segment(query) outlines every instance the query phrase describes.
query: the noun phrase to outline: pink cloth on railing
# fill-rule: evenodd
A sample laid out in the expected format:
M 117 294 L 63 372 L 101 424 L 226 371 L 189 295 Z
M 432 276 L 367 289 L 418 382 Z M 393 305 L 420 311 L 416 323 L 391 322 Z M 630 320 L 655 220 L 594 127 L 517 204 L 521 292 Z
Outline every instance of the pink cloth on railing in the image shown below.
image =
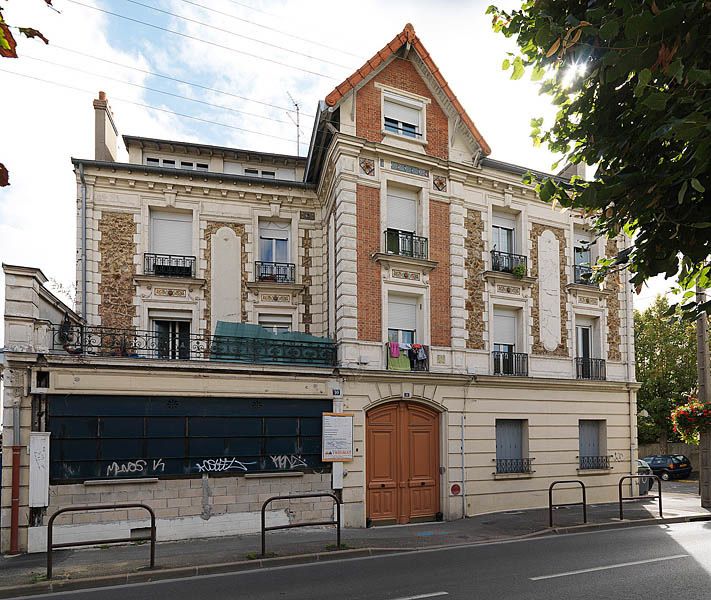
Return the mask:
M 400 354 L 399 344 L 396 342 L 389 342 L 389 347 L 390 357 L 393 358 L 399 358 Z

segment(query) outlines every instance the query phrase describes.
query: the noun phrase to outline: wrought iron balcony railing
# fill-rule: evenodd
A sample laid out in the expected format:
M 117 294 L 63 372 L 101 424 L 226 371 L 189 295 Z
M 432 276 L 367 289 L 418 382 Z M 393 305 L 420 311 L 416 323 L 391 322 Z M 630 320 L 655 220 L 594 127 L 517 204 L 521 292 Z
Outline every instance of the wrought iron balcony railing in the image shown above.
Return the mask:
M 579 456 L 579 467 L 581 470 L 606 469 L 610 468 L 610 456 Z
M 188 256 L 148 253 L 144 253 L 144 273 L 161 276 L 176 277 L 193 277 L 195 273 L 195 268 L 196 258 L 193 256 Z
M 593 271 L 591 267 L 586 265 L 574 265 L 574 283 L 579 284 L 596 286 L 598 285 L 591 280 Z
M 505 352 L 495 351 L 492 353 L 494 372 L 495 375 L 528 376 L 528 355 L 524 353 Z
M 599 380 L 606 380 L 606 363 L 604 359 L 576 357 L 575 361 L 576 371 L 576 379 Z
M 65 350 L 68 354 L 88 356 L 189 360 L 249 363 L 309 365 L 314 366 L 335 366 L 337 356 L 335 343 L 331 341 L 316 342 L 285 339 L 192 334 L 136 330 L 64 324 L 53 328 L 53 350 Z
M 492 270 L 495 271 L 517 274 L 523 276 L 527 274 L 527 260 L 526 256 L 493 250 L 491 252 L 492 266 Z
M 387 253 L 416 258 L 421 259 L 428 259 L 428 238 L 415 235 L 411 232 L 404 231 L 393 229 L 387 229 L 385 232 L 385 247 Z
M 532 473 L 532 458 L 497 459 L 496 460 L 496 474 L 517 473 Z
M 295 283 L 295 264 L 291 263 L 284 263 L 255 261 L 255 280 L 261 282 Z

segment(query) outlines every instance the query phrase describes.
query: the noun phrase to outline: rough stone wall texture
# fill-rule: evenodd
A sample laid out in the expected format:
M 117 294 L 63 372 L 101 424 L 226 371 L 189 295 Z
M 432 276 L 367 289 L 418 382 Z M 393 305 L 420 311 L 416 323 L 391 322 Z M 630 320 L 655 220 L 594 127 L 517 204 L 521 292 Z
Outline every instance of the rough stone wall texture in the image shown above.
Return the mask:
M 439 263 L 429 275 L 430 297 L 431 344 L 437 346 L 451 346 L 451 284 L 450 229 L 449 204 L 430 199 L 429 209 L 430 227 L 430 237 L 429 241 L 430 259 Z
M 357 302 L 358 330 L 358 339 L 369 341 L 382 341 L 382 312 L 381 283 L 381 267 L 371 259 L 372 254 L 380 251 L 380 193 L 379 189 L 358 184 L 357 188 L 356 217 L 357 280 L 358 294 Z
M 310 333 L 313 320 L 313 316 L 311 311 L 313 298 L 312 299 L 311 287 L 313 278 L 311 273 L 312 263 L 312 255 L 313 239 L 311 236 L 310 231 L 307 229 L 303 231 L 303 236 L 301 240 L 301 244 L 303 251 L 303 259 L 304 274 L 302 283 L 305 287 L 302 300 L 304 310 L 302 314 L 302 321 L 305 333 Z
M 482 275 L 484 268 L 483 252 L 484 248 L 484 226 L 481 212 L 477 210 L 468 210 L 465 219 L 466 236 L 465 240 L 466 258 L 466 278 L 465 282 L 466 296 L 465 307 L 467 311 L 466 329 L 468 333 L 467 348 L 472 349 L 484 349 L 484 324 L 483 315 L 485 310 L 484 297 L 484 282 Z
M 427 142 L 426 151 L 429 155 L 448 160 L 449 147 L 448 142 L 448 118 L 412 63 L 408 59 L 396 58 L 356 92 L 356 135 L 373 142 L 383 141 L 381 109 L 381 90 L 375 87 L 376 82 L 432 99 L 426 107 L 426 134 Z
M 248 296 L 247 285 L 247 261 L 246 244 L 247 242 L 245 228 L 244 224 L 208 221 L 206 225 L 205 232 L 205 236 L 206 246 L 204 250 L 204 258 L 206 262 L 206 267 L 204 277 L 206 281 L 204 290 L 205 302 L 205 320 L 207 324 L 207 333 L 211 334 L 214 328 L 211 322 L 211 238 L 220 228 L 225 227 L 232 229 L 241 240 L 241 262 L 242 266 L 241 289 L 241 318 L 243 323 L 248 321 L 246 306 Z
M 544 231 L 549 230 L 554 234 L 558 242 L 559 251 L 560 288 L 561 342 L 554 351 L 548 351 L 542 343 L 540 333 L 540 297 L 538 283 L 534 283 L 532 287 L 532 304 L 531 313 L 533 344 L 532 354 L 554 356 L 568 356 L 568 338 L 567 325 L 568 321 L 567 298 L 567 291 L 565 287 L 568 283 L 568 271 L 565 253 L 566 244 L 565 233 L 563 229 L 538 223 L 532 223 L 530 235 L 531 247 L 531 266 L 530 275 L 535 278 L 539 277 L 538 239 Z
M 87 486 L 80 484 L 50 485 L 50 505 L 45 516 L 45 524 L 51 515 L 61 508 L 72 505 L 123 502 L 143 502 L 153 508 L 158 519 L 200 516 L 205 520 L 218 515 L 261 511 L 262 502 L 270 496 L 289 494 L 330 491 L 331 474 L 306 473 L 303 477 L 273 478 L 247 478 L 236 476 L 224 476 L 204 478 L 161 479 L 154 483 L 134 483 Z M 310 501 L 274 502 L 269 510 L 280 511 L 287 509 L 291 522 L 332 519 L 332 502 L 328 498 Z M 146 519 L 145 511 L 136 509 L 111 511 L 106 513 L 70 513 L 61 518 L 61 524 L 99 523 L 132 519 Z
M 620 333 L 621 327 L 619 294 L 621 285 L 621 280 L 619 272 L 607 276 L 604 289 L 610 293 L 607 299 L 607 343 L 608 347 L 607 360 L 612 361 L 622 361 Z M 616 256 L 618 252 L 618 248 L 616 240 L 607 240 L 606 247 L 606 257 L 612 257 Z
M 133 214 L 120 212 L 104 212 L 99 223 L 99 229 L 101 236 L 99 243 L 101 281 L 99 285 L 99 293 L 101 300 L 98 310 L 102 326 L 129 329 L 133 327 L 133 319 L 136 311 L 133 301 L 135 294 L 134 277 L 135 273 L 134 256 L 136 252 L 134 237 L 136 230 Z

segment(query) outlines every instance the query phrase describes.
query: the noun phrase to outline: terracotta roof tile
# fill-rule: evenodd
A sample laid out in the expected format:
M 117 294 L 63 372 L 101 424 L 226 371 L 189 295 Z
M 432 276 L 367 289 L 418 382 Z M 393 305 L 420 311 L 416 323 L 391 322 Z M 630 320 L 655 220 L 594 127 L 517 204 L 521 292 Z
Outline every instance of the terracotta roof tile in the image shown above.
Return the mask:
M 481 147 L 485 155 L 490 154 L 491 149 L 451 89 L 422 43 L 415 33 L 413 26 L 409 22 L 404 29 L 353 74 L 340 84 L 326 97 L 325 102 L 330 106 L 334 106 L 349 92 L 387 60 L 405 44 L 410 43 L 429 70 L 459 115 L 462 121 L 470 131 Z

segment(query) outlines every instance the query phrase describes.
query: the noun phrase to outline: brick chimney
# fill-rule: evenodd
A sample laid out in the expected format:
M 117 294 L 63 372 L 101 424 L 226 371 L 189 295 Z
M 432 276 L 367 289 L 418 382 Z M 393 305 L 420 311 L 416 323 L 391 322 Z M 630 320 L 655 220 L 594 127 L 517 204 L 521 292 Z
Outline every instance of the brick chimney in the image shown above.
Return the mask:
M 114 122 L 113 115 L 104 91 L 99 91 L 98 98 L 93 101 L 93 105 L 95 114 L 95 160 L 117 162 L 117 138 L 118 132 Z

